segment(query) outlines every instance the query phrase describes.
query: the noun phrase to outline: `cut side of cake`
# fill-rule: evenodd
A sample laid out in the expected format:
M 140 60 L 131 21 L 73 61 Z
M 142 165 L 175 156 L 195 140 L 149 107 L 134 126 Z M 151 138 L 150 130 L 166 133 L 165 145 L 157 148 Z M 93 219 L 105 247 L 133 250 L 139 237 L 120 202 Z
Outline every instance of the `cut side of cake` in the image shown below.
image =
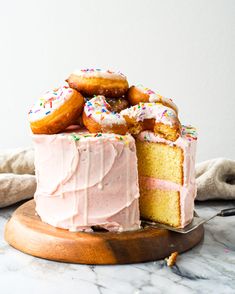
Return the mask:
M 196 132 L 193 127 L 183 126 L 181 136 L 174 142 L 165 139 L 155 135 L 153 132 L 147 131 L 141 132 L 137 137 L 136 144 L 137 150 L 140 191 L 140 213 L 142 218 L 166 224 L 175 227 L 184 227 L 191 222 L 193 217 L 194 201 L 196 193 L 196 189 L 194 169 L 195 163 L 196 141 Z
M 43 221 L 53 226 L 74 231 L 92 231 L 93 226 L 97 226 L 112 231 L 120 231 L 135 230 L 140 228 L 139 205 L 139 193 L 136 150 L 134 138 L 130 135 L 120 136 L 121 135 L 102 133 L 92 134 L 85 130 L 78 130 L 51 135 L 33 135 L 35 151 L 35 168 L 37 183 L 37 189 L 35 195 L 36 211 Z

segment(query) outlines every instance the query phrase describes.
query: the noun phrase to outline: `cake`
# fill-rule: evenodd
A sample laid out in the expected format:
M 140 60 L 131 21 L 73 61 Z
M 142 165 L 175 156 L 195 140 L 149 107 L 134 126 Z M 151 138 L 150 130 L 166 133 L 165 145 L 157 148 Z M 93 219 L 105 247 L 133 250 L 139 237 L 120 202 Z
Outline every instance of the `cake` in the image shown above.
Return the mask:
M 194 199 L 196 195 L 196 187 L 194 171 L 196 146 L 196 130 L 192 127 L 186 126 L 182 126 L 182 134 L 176 141 L 172 142 L 155 135 L 149 131 L 141 132 L 137 137 L 136 141 L 138 161 L 138 169 L 140 188 L 140 212 L 142 218 L 169 225 L 175 227 L 184 227 L 191 222 L 193 217 Z
M 192 221 L 196 188 L 194 172 L 196 145 L 197 138 L 195 128 L 188 126 L 182 126 L 178 116 L 178 109 L 172 100 L 142 86 L 129 86 L 127 79 L 122 73 L 97 69 L 84 69 L 75 72 L 66 80 L 68 84 L 47 92 L 39 98 L 29 112 L 29 119 L 35 151 L 35 170 L 37 182 L 37 187 L 34 197 L 36 205 L 36 211 L 42 221 L 56 227 L 72 231 L 90 231 L 101 228 L 109 231 L 120 232 L 140 229 L 141 219 L 148 220 L 182 228 Z
M 53 226 L 74 231 L 90 231 L 94 225 L 112 231 L 122 231 L 139 229 L 140 225 L 139 208 L 139 194 L 136 151 L 134 138 L 130 135 L 123 136 L 112 134 L 92 134 L 84 130 L 80 129 L 52 135 L 33 135 L 33 139 L 35 151 L 35 161 L 37 185 L 37 189 L 35 195 L 36 211 L 43 221 Z

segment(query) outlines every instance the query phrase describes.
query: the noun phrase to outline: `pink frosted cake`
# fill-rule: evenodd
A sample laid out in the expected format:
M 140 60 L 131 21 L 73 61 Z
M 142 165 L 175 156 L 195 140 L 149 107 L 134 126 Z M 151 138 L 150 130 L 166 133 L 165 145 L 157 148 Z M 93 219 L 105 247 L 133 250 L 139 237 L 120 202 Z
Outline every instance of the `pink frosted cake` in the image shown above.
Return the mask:
M 122 136 L 113 134 L 91 134 L 86 131 L 78 131 L 74 132 L 67 132 L 51 135 L 33 135 L 35 151 L 35 162 L 37 182 L 37 189 L 35 194 L 36 210 L 42 221 L 54 226 L 72 231 L 90 231 L 92 226 L 98 226 L 111 231 L 117 231 L 134 230 L 140 228 L 139 207 L 139 195 L 135 141 L 131 135 Z
M 196 142 L 196 133 L 194 128 L 182 126 L 178 116 L 178 109 L 171 99 L 162 96 L 149 89 L 142 86 L 129 86 L 127 79 L 122 73 L 97 69 L 85 69 L 74 72 L 67 80 L 68 84 L 49 91 L 38 99 L 29 112 L 29 118 L 35 149 L 35 164 L 37 183 L 37 189 L 35 194 L 36 210 L 41 220 L 53 226 L 72 231 L 91 231 L 95 227 L 100 227 L 112 231 L 120 231 L 135 230 L 140 228 L 140 218 L 154 221 L 177 227 L 185 227 L 192 219 L 196 189 L 194 173 Z

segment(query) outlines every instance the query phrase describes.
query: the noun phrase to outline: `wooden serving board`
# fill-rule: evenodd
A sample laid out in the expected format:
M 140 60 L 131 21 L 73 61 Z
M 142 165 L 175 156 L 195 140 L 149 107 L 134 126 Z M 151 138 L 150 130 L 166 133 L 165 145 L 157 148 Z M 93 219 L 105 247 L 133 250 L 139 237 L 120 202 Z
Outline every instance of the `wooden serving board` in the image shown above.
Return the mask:
M 25 253 L 38 257 L 46 259 L 64 262 L 87 264 L 125 264 L 152 261 L 165 258 L 175 251 L 180 253 L 190 249 L 201 241 L 204 234 L 204 230 L 203 226 L 198 227 L 197 229 L 187 234 L 180 234 L 163 229 L 159 229 L 148 227 L 135 231 L 125 232 L 120 233 L 104 232 L 84 233 L 86 232 L 70 232 L 66 230 L 59 229 L 42 222 L 39 217 L 35 215 L 35 204 L 34 200 L 30 200 L 18 208 L 6 225 L 5 230 L 5 238 L 8 243 L 15 248 Z

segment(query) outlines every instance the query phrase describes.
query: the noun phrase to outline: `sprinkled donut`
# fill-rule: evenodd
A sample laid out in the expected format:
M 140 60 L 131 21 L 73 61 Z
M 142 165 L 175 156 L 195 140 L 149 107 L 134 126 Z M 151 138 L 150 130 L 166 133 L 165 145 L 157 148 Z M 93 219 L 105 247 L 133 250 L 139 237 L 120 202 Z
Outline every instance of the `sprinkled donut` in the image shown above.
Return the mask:
M 181 126 L 179 120 L 175 111 L 174 110 L 159 103 L 139 103 L 139 104 L 126 109 L 120 112 L 120 113 L 125 119 L 127 123 L 128 130 L 131 134 L 135 135 L 139 134 L 142 130 L 152 130 L 155 134 L 168 140 L 174 141 L 178 138 L 180 134 L 180 130 Z
M 69 126 L 73 124 L 79 117 L 83 109 L 84 102 L 84 98 L 80 93 L 73 89 L 65 86 L 47 92 L 39 99 L 38 99 L 29 112 L 28 115 L 32 132 L 35 134 L 55 134 L 60 132 L 64 130 Z
M 92 133 L 104 132 L 105 133 L 114 133 L 124 135 L 127 133 L 127 127 L 125 119 L 121 115 L 117 113 L 112 112 L 110 105 L 106 101 L 104 96 L 99 95 L 86 102 L 84 107 L 83 116 L 83 122 L 86 128 Z
M 131 86 L 128 91 L 127 93 L 127 97 L 131 105 L 135 105 L 141 102 L 147 103 L 149 102 L 153 102 L 160 103 L 175 110 L 176 113 L 178 113 L 178 109 L 174 102 L 169 98 L 164 97 L 159 94 L 156 93 L 150 89 L 145 87 L 141 85 L 137 85 L 139 86 Z
M 109 70 L 105 71 L 100 69 L 83 69 L 81 70 L 77 70 L 72 73 L 67 80 L 70 87 L 75 89 L 79 91 L 83 95 L 86 97 L 91 97 L 95 95 L 104 95 L 111 98 L 116 97 L 118 98 L 123 96 L 127 91 L 129 86 L 126 77 L 122 73 L 118 72 L 113 72 Z

